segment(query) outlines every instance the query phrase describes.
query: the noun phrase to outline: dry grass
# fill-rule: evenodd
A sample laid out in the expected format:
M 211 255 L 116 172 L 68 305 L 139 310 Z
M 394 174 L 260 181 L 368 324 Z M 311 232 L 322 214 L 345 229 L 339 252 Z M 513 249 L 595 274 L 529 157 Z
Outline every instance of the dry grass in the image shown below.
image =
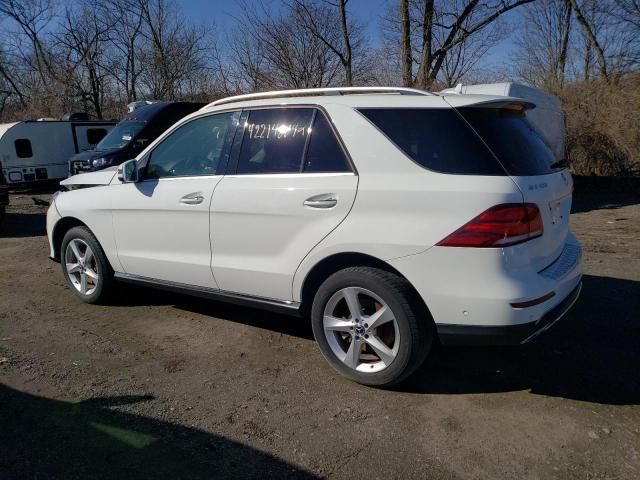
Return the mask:
M 587 175 L 629 175 L 640 174 L 640 75 L 635 75 L 625 79 L 614 85 L 608 85 L 601 82 L 579 83 L 570 85 L 560 95 L 563 101 L 567 119 L 567 139 L 568 157 L 572 169 L 576 174 Z

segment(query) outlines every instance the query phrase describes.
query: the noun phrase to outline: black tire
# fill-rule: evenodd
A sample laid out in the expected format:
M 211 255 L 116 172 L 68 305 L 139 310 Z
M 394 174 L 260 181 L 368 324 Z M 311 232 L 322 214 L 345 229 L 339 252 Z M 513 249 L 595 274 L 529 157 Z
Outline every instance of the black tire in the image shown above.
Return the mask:
M 384 270 L 368 267 L 351 267 L 336 272 L 325 280 L 316 293 L 311 310 L 311 321 L 315 338 L 323 355 L 336 370 L 349 379 L 365 385 L 387 387 L 398 383 L 405 379 L 423 363 L 430 350 L 434 336 L 433 322 L 428 312 L 408 282 L 399 276 Z M 367 373 L 348 367 L 333 351 L 326 336 L 323 321 L 325 308 L 332 297 L 338 292 L 347 287 L 356 287 L 370 291 L 386 303 L 393 313 L 399 332 L 400 339 L 395 358 L 381 370 Z M 338 333 L 343 336 L 349 334 Z
M 80 226 L 70 229 L 64 236 L 61 246 L 60 255 L 62 270 L 67 284 L 73 293 L 85 303 L 96 304 L 104 304 L 108 303 L 115 287 L 115 281 L 113 275 L 113 271 L 100 245 L 95 237 L 87 227 Z M 95 261 L 94 265 L 97 271 L 99 278 L 97 285 L 90 294 L 84 294 L 79 291 L 73 283 L 67 270 L 67 259 L 66 257 L 67 247 L 72 240 L 79 240 L 83 242 L 91 248 Z

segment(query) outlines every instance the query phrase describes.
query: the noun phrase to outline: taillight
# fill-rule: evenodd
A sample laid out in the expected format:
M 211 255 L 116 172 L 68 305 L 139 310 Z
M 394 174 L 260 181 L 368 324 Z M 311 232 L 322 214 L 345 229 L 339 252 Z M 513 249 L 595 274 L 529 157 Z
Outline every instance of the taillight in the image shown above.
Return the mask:
M 543 225 L 541 215 L 537 205 L 530 203 L 511 203 L 497 205 L 488 209 L 438 243 L 438 246 L 499 248 L 521 243 L 543 235 Z

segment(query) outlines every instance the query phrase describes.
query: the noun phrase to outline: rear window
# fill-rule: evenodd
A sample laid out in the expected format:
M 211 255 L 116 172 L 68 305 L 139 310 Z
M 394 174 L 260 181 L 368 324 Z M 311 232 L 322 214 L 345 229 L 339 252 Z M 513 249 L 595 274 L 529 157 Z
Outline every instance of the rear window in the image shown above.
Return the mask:
M 525 113 L 521 111 L 499 108 L 466 107 L 457 109 L 486 143 L 499 160 L 510 175 L 519 176 L 544 175 L 555 171 L 552 166 L 556 160 L 554 153 L 526 120 Z
M 504 170 L 479 138 L 453 108 L 439 109 L 411 108 L 394 109 L 390 108 L 373 108 L 358 110 L 414 161 L 427 169 L 449 174 L 492 175 L 505 175 Z

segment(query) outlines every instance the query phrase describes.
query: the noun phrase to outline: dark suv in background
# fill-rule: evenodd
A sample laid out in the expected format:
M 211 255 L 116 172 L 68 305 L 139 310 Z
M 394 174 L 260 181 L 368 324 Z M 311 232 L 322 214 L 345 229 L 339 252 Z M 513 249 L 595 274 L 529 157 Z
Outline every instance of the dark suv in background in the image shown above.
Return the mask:
M 135 157 L 164 131 L 183 117 L 203 107 L 204 103 L 176 102 L 170 102 L 160 101 L 134 110 L 126 115 L 98 144 L 95 149 L 75 154 L 69 161 L 69 170 L 71 175 L 87 171 L 95 171 L 119 164 Z

